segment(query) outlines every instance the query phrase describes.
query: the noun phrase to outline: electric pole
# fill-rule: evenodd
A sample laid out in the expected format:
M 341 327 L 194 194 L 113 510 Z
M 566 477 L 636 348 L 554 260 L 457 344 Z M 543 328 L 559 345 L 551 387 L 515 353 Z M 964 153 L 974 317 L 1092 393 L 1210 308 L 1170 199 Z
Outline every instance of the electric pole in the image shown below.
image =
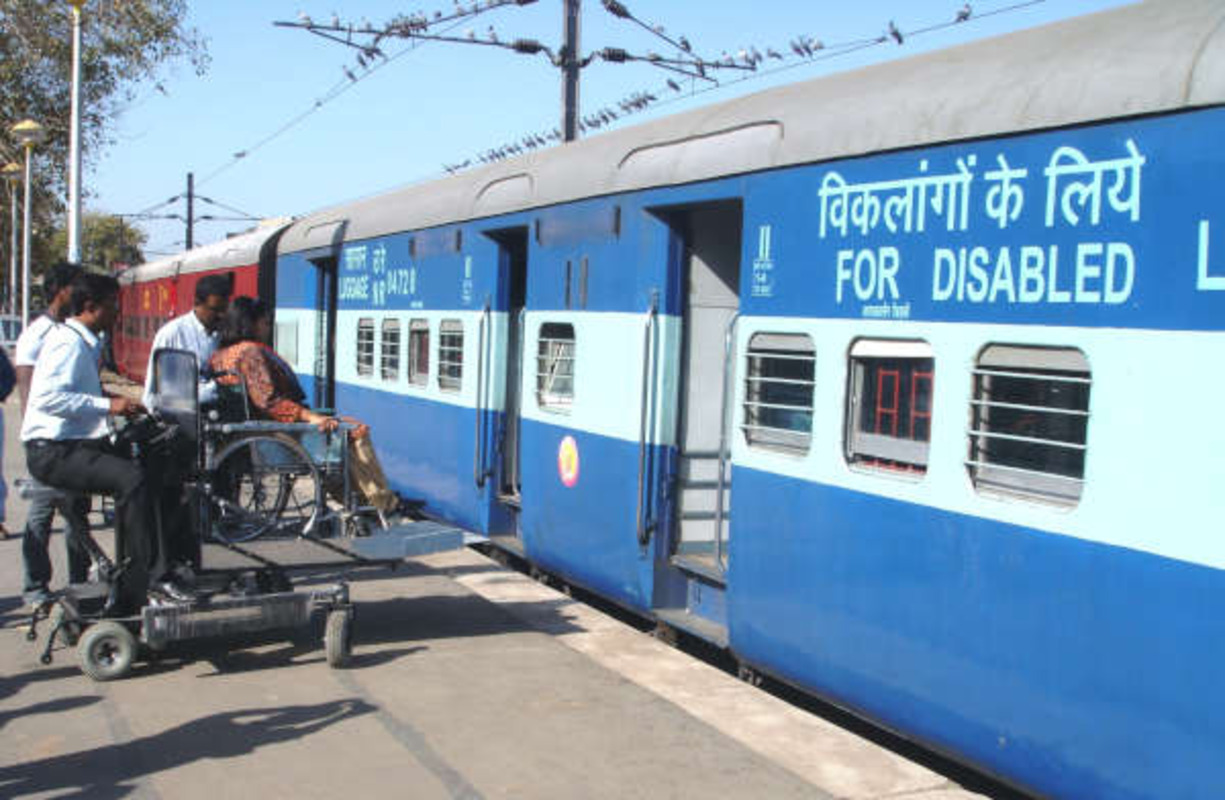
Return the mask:
M 562 90 L 562 121 L 563 141 L 568 142 L 574 141 L 578 135 L 580 63 L 580 56 L 581 0 L 564 0 L 564 14 L 563 27 L 564 39 L 561 51 L 561 67 L 563 75 Z
M 185 249 L 190 251 L 193 247 L 194 205 L 194 174 L 189 172 L 187 176 L 186 207 L 186 214 L 185 221 L 186 225 L 185 244 Z

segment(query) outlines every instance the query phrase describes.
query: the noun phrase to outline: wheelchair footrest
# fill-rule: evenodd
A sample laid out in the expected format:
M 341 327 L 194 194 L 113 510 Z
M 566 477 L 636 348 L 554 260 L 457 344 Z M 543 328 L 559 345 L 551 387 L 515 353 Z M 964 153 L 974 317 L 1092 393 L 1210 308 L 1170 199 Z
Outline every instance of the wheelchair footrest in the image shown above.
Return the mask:
M 466 543 L 466 535 L 461 529 L 429 521 L 420 521 L 395 525 L 387 529 L 376 531 L 369 536 L 355 538 L 347 545 L 356 555 L 372 560 L 393 560 L 420 556 L 462 548 Z

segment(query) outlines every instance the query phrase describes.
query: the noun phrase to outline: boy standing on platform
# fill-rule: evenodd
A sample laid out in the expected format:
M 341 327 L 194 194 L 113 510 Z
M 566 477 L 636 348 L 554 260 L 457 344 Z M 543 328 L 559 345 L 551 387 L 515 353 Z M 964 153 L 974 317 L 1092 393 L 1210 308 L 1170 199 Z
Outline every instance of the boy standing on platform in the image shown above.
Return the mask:
M 86 582 L 91 561 L 82 541 L 89 533 L 87 517 L 90 501 L 86 494 L 59 498 L 35 497 L 30 505 L 22 543 L 24 570 L 24 593 L 26 601 L 36 605 L 48 599 L 52 568 L 48 550 L 54 513 L 58 510 L 66 526 L 65 540 L 70 584 Z M 49 268 L 43 280 L 43 292 L 48 304 L 45 313 L 32 321 L 19 337 L 15 349 L 15 368 L 23 419 L 27 408 L 32 374 L 49 332 L 68 319 L 70 307 L 70 284 L 83 271 L 79 265 L 61 262 Z

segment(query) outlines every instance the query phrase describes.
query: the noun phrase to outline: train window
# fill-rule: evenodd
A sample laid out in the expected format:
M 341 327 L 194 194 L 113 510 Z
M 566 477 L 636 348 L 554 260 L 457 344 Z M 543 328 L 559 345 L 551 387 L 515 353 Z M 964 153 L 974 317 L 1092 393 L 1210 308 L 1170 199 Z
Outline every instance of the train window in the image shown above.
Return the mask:
M 438 385 L 444 391 L 459 392 L 462 386 L 463 362 L 463 326 L 460 320 L 441 320 L 440 325 L 439 348 L 438 362 L 439 366 Z
M 359 319 L 357 332 L 356 367 L 358 376 L 369 376 L 373 375 L 374 353 L 374 321 L 370 318 Z
M 424 319 L 415 319 L 410 322 L 408 350 L 408 357 L 407 376 L 410 383 L 417 385 L 424 385 L 428 384 L 429 364 L 429 322 Z
M 846 440 L 846 457 L 849 463 L 860 467 L 912 475 L 923 475 L 926 471 L 931 430 L 934 371 L 934 360 L 930 345 L 922 341 L 862 339 L 854 342 L 850 354 Z
M 385 319 L 382 324 L 380 356 L 381 376 L 383 380 L 392 381 L 398 380 L 400 368 L 401 334 L 401 327 L 399 319 Z
M 575 335 L 573 324 L 566 323 L 546 323 L 541 326 L 538 339 L 536 387 L 537 402 L 540 408 L 558 411 L 566 411 L 572 406 L 574 395 Z
M 750 340 L 746 357 L 744 419 L 741 429 L 748 445 L 798 454 L 808 453 L 811 441 L 815 376 L 815 350 L 810 336 L 799 334 L 756 333 Z
M 1079 349 L 990 344 L 981 351 L 974 369 L 967 466 L 976 490 L 1023 496 L 1063 505 L 1077 505 L 1083 488 L 1091 380 L 1089 364 Z
M 278 322 L 275 329 L 274 342 L 274 349 L 286 363 L 292 366 L 297 364 L 298 358 L 298 320 L 284 322 Z

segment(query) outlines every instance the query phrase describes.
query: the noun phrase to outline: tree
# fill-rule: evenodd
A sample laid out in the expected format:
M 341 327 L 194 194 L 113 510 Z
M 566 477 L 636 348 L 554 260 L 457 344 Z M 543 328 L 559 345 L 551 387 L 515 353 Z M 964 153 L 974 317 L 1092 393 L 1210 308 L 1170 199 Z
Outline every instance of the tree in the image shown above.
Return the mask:
M 50 234 L 58 225 L 53 222 L 62 212 L 67 180 L 71 101 L 71 7 L 66 0 L 0 0 L 0 131 L 0 162 L 22 161 L 22 154 L 7 132 L 13 123 L 30 117 L 45 126 L 49 138 L 35 151 L 38 179 L 32 183 L 34 230 L 42 232 L 43 240 L 35 248 L 48 246 Z M 84 5 L 81 65 L 81 148 L 86 169 L 111 141 L 111 122 L 134 99 L 137 87 L 156 80 L 161 69 L 170 62 L 186 59 L 200 75 L 207 69 L 208 58 L 204 42 L 197 30 L 186 25 L 187 0 L 90 0 Z M 0 220 L 5 232 L 0 248 L 8 256 L 8 214 Z
M 119 265 L 134 266 L 144 262 L 143 248 L 148 236 L 142 231 L 127 224 L 121 217 L 99 213 L 84 213 L 81 222 L 81 261 L 87 267 L 113 272 Z M 67 230 L 61 227 L 50 237 L 51 261 L 61 259 L 67 248 Z

